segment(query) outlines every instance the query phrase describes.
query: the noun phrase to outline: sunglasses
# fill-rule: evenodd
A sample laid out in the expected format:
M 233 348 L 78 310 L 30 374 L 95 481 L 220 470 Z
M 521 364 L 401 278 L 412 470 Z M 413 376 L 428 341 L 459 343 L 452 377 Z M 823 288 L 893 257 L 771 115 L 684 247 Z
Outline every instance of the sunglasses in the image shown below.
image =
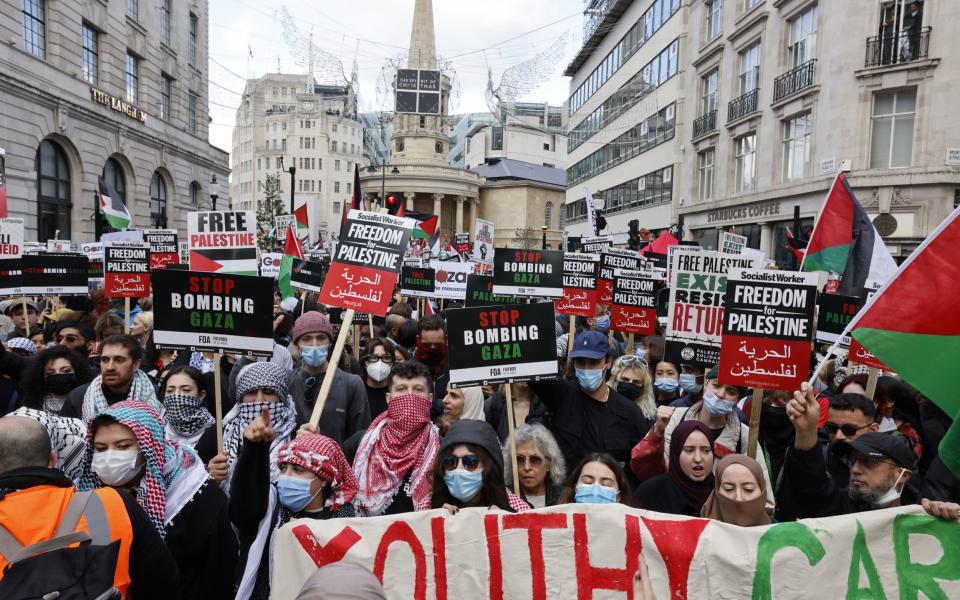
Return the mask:
M 870 424 L 859 427 L 849 424 L 838 425 L 831 422 L 824 423 L 824 430 L 831 436 L 835 436 L 839 430 L 846 437 L 852 437 L 856 435 L 858 431 L 859 431 L 870 426 Z
M 648 365 L 647 361 L 643 358 L 636 355 L 631 354 L 627 354 L 620 358 L 621 364 L 628 365 L 636 363 L 641 365 L 646 368 Z
M 77 341 L 82 338 L 74 334 L 68 334 L 66 335 L 59 335 L 55 337 L 55 341 L 59 344 L 66 340 L 68 342 L 72 343 Z
M 462 462 L 463 467 L 468 471 L 475 471 L 479 466 L 480 460 L 478 456 L 474 455 L 466 455 L 462 457 L 450 456 L 444 459 L 443 465 L 446 471 L 453 471 Z
M 391 364 L 395 362 L 395 356 L 388 354 L 371 354 L 366 357 L 364 361 L 368 364 L 372 364 L 378 361 L 382 361 L 387 364 Z
M 518 466 L 525 466 L 528 464 L 532 467 L 539 467 L 544 464 L 545 460 L 544 457 L 537 455 L 532 455 L 528 456 L 520 454 L 517 454 L 517 460 Z
M 885 463 L 898 468 L 900 466 L 891 461 L 881 458 L 864 455 L 854 452 L 852 452 L 843 457 L 843 462 L 849 467 L 853 467 L 854 464 L 859 463 L 864 467 L 871 470 L 880 464 Z

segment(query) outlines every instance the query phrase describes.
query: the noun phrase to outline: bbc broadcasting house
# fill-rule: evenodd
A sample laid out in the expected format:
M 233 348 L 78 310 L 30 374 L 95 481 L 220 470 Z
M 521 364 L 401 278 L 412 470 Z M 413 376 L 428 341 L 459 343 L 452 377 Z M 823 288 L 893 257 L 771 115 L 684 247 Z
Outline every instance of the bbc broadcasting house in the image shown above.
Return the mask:
M 211 207 L 211 194 L 221 195 L 222 206 L 230 206 L 226 192 L 230 172 L 227 153 L 208 143 L 208 2 L 199 0 L 188 3 L 171 0 L 82 1 L 76 0 L 1 0 L 0 5 L 0 104 L 0 148 L 4 149 L 9 216 L 25 218 L 26 240 L 61 239 L 93 241 L 96 192 L 101 175 L 122 198 L 133 217 L 132 228 L 170 227 L 185 233 L 187 212 Z

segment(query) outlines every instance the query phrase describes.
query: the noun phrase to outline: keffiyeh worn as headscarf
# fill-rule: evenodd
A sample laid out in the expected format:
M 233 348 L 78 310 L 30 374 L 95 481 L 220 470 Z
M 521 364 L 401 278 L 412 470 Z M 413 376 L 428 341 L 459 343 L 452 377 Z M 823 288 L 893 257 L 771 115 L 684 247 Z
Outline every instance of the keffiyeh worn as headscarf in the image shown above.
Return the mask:
M 700 516 L 744 527 L 767 525 L 772 522 L 765 510 L 766 496 L 766 480 L 760 465 L 757 461 L 743 454 L 732 454 L 726 456 L 717 463 L 715 476 L 716 487 L 704 504 Z M 754 500 L 740 501 L 734 500 L 718 493 L 723 480 L 724 471 L 733 464 L 740 464 L 749 470 L 753 476 L 761 493 Z
M 111 417 L 134 433 L 140 453 L 144 458 L 144 472 L 136 492 L 137 500 L 154 524 L 161 536 L 165 535 L 164 527 L 171 522 L 182 507 L 189 501 L 208 479 L 205 467 L 193 450 L 182 446 L 165 438 L 163 421 L 157 411 L 143 402 L 129 400 L 116 403 L 99 414 Z M 83 472 L 77 482 L 77 490 L 84 491 L 107 486 L 92 470 L 93 442 L 95 435 L 93 420 L 88 422 L 87 442 L 88 446 L 83 465 Z
M 72 480 L 79 478 L 82 473 L 83 462 L 87 447 L 87 438 L 86 427 L 81 419 L 62 417 L 51 414 L 43 410 L 38 410 L 25 407 L 21 407 L 14 411 L 12 415 L 30 418 L 37 421 L 46 428 L 50 437 L 52 450 L 56 452 L 57 458 L 57 466 L 66 476 Z
M 243 401 L 243 396 L 252 390 L 265 389 L 274 392 L 279 398 L 284 399 L 288 396 L 287 381 L 287 371 L 280 366 L 271 362 L 254 362 L 243 367 L 240 371 L 236 381 L 235 402 L 239 404 Z
M 387 410 L 374 420 L 361 440 L 354 462 L 354 470 L 359 486 L 356 503 L 359 510 L 364 516 L 379 516 L 388 508 L 403 480 L 410 474 L 410 494 L 416 510 L 425 510 L 429 508 L 432 489 L 431 471 L 439 449 L 439 431 L 430 421 L 431 400 L 428 396 L 416 394 L 407 394 L 391 398 Z
M 148 376 L 143 371 L 136 369 L 134 374 L 126 401 L 138 401 L 146 404 L 158 412 L 162 411 L 162 407 L 157 399 L 154 386 Z M 82 416 L 84 420 L 89 422 L 92 418 L 105 411 L 109 405 L 102 390 L 102 375 L 98 375 L 89 385 L 84 395 L 82 410 Z
M 278 467 L 288 464 L 296 465 L 312 472 L 329 483 L 331 492 L 325 505 L 332 512 L 336 512 L 342 506 L 352 501 L 357 492 L 358 484 L 353 472 L 337 443 L 328 437 L 318 434 L 302 434 L 279 449 L 277 460 Z

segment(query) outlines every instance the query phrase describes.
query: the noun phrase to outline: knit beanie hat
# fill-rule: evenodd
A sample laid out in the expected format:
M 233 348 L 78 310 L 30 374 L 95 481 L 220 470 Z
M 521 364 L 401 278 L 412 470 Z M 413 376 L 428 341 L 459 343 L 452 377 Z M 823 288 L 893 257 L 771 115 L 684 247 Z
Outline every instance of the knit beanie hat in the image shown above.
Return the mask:
M 317 311 L 309 311 L 300 316 L 297 319 L 292 330 L 292 340 L 295 345 L 302 336 L 311 333 L 325 333 L 332 341 L 333 337 L 333 329 L 328 317 Z
M 287 374 L 285 369 L 279 365 L 269 362 L 254 362 L 242 368 L 238 376 L 236 384 L 236 401 L 241 403 L 244 395 L 253 390 L 260 389 L 267 389 L 276 393 L 280 402 L 285 402 L 288 396 L 287 383 Z

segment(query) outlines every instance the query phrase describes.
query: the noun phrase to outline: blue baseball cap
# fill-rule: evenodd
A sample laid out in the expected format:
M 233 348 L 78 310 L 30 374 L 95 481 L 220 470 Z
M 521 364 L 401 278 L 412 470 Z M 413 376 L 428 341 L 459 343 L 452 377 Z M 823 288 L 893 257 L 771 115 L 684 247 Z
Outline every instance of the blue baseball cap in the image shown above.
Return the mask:
M 573 349 L 570 354 L 570 358 L 574 359 L 577 358 L 601 359 L 606 357 L 609 353 L 609 345 L 607 336 L 597 331 L 588 331 L 575 336 Z

